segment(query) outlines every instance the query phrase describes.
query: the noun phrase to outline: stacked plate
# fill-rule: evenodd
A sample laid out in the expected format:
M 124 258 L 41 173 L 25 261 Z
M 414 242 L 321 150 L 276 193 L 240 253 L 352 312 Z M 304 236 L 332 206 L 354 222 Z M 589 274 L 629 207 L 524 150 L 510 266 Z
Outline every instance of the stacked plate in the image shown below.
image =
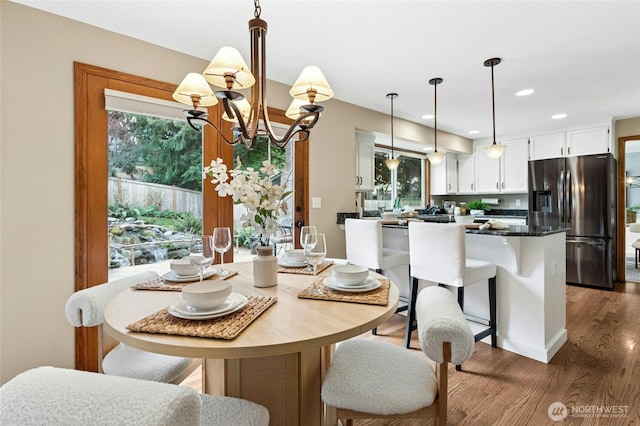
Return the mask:
M 210 309 L 204 310 L 197 309 L 188 305 L 182 300 L 180 300 L 171 305 L 168 309 L 169 314 L 182 319 L 199 320 L 203 320 L 216 318 L 228 315 L 239 310 L 247 304 L 248 300 L 244 295 L 237 293 L 232 293 L 225 302 L 220 305 Z
M 373 290 L 380 287 L 381 283 L 374 278 L 369 277 L 369 269 L 363 266 L 353 265 L 337 265 L 332 270 L 332 276 L 324 279 L 323 283 L 328 287 L 335 290 L 346 292 L 365 292 Z
M 172 270 L 162 275 L 162 278 L 167 281 L 176 282 L 189 282 L 196 281 L 200 279 L 200 274 L 190 275 L 179 275 L 174 271 Z M 215 269 L 211 268 L 204 270 L 203 279 L 210 277 L 216 273 Z
M 323 282 L 326 286 L 330 288 L 338 291 L 355 293 L 366 292 L 376 289 L 382 285 L 377 279 L 373 278 L 368 278 L 361 283 L 356 285 L 346 284 L 342 284 L 338 282 L 332 277 L 328 277 L 323 280 Z

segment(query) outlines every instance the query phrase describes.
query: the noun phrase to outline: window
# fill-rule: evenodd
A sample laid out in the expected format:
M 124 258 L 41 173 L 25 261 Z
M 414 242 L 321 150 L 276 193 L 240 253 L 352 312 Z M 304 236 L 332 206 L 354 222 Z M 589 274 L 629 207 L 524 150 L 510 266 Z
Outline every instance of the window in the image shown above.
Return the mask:
M 374 192 L 365 193 L 365 210 L 376 210 L 380 208 L 387 210 L 393 209 L 395 199 L 399 198 L 402 206 L 409 206 L 415 208 L 424 208 L 424 156 L 418 154 L 404 153 L 395 155 L 400 161 L 399 168 L 391 172 L 383 161 L 391 157 L 390 151 L 376 148 L 374 155 L 375 174 L 374 179 Z
M 202 233 L 202 133 L 193 131 L 184 119 L 179 120 L 121 111 L 117 109 L 109 109 L 108 114 L 108 229 L 110 250 L 109 269 L 113 269 L 159 262 L 188 256 L 188 244 L 192 235 Z

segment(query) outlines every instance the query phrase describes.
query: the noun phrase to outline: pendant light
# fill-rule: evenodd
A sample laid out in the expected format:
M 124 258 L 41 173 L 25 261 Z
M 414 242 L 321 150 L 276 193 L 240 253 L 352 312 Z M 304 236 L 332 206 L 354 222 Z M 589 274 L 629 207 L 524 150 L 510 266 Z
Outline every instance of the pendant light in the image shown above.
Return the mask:
M 485 152 L 488 157 L 492 159 L 497 159 L 501 156 L 505 149 L 506 145 L 496 143 L 495 118 L 495 110 L 494 87 L 494 67 L 502 62 L 500 58 L 492 58 L 488 59 L 484 62 L 484 67 L 491 67 L 492 96 L 493 125 L 493 143 L 490 145 L 484 147 Z
M 385 160 L 385 164 L 389 170 L 394 170 L 398 168 L 400 161 L 399 159 L 394 158 L 394 124 L 393 103 L 394 99 L 399 95 L 396 93 L 390 93 L 385 96 L 391 100 L 391 158 Z
M 445 153 L 441 152 L 438 152 L 437 147 L 437 85 L 443 82 L 443 78 L 434 78 L 429 80 L 429 84 L 434 85 L 434 152 L 426 155 L 428 159 L 432 165 L 437 165 L 441 164 L 445 157 Z

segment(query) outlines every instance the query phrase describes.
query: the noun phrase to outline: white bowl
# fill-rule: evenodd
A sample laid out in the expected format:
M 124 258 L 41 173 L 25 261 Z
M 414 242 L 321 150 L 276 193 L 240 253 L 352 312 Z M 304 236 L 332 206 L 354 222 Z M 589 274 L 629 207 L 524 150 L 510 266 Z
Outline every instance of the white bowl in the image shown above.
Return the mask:
M 456 223 L 467 224 L 473 224 L 475 219 L 475 217 L 470 215 L 454 215 Z
M 355 265 L 338 265 L 333 267 L 332 272 L 332 276 L 335 282 L 339 284 L 346 285 L 356 285 L 360 284 L 366 280 L 369 274 L 369 269 L 363 266 Z
M 398 214 L 386 212 L 382 214 L 382 219 L 387 220 L 392 220 L 397 219 Z
M 232 290 L 231 282 L 219 280 L 209 280 L 205 281 L 199 282 L 184 287 L 182 291 L 182 298 L 186 305 L 201 310 L 207 310 L 212 309 L 224 303 L 231 294 Z
M 190 276 L 195 275 L 199 273 L 198 269 L 193 266 L 190 262 L 188 257 L 187 257 L 170 262 L 170 268 L 176 275 L 181 276 Z
M 284 252 L 284 254 L 283 258 L 286 262 L 291 263 L 298 263 L 305 262 L 305 258 L 304 251 L 301 249 L 295 249 L 291 250 L 288 250 Z

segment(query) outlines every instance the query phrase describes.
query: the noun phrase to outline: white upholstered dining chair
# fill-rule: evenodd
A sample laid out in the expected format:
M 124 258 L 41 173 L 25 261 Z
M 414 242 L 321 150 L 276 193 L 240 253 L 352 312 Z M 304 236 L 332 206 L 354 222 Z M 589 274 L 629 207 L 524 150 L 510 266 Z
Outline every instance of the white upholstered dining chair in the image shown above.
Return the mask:
M 137 284 L 160 279 L 156 272 L 148 271 L 112 281 L 75 292 L 68 299 L 65 306 L 65 311 L 68 321 L 75 327 L 89 327 L 98 326 L 99 341 L 99 355 L 101 372 L 105 374 L 169 383 L 179 383 L 198 367 L 200 360 L 192 360 L 188 358 L 164 355 L 143 351 L 118 342 L 106 335 L 102 329 L 104 308 L 111 299 L 121 292 Z
M 460 307 L 464 312 L 464 287 L 471 284 L 486 281 L 488 286 L 489 300 L 489 318 L 484 326 L 474 335 L 476 342 L 490 335 L 493 348 L 497 346 L 496 323 L 496 264 L 466 257 L 465 230 L 464 225 L 454 224 L 443 224 L 419 222 L 409 222 L 409 238 L 411 273 L 411 291 L 407 319 L 407 331 L 414 329 L 415 311 L 414 307 L 420 279 L 457 288 L 457 299 Z M 410 343 L 410 333 L 405 340 L 405 345 L 408 349 Z M 460 365 L 456 363 L 456 368 L 460 370 Z M 475 318 L 471 321 L 483 321 Z
M 420 291 L 416 305 L 419 339 L 423 354 L 384 342 L 359 339 L 346 340 L 338 345 L 322 385 L 322 398 L 328 407 L 328 412 L 335 410 L 337 419 L 347 419 L 346 426 L 352 425 L 352 419 L 383 419 L 434 418 L 437 425 L 447 425 L 448 363 L 461 364 L 471 357 L 475 344 L 473 334 L 453 294 L 444 288 L 433 286 Z M 427 359 L 424 354 L 436 363 L 435 370 Z
M 357 219 L 347 218 L 345 222 L 346 258 L 349 263 L 366 267 L 385 276 L 385 270 L 400 266 L 409 265 L 409 251 L 386 248 L 383 245 L 382 222 L 378 220 Z M 396 312 L 407 311 L 408 301 L 408 296 L 401 295 L 399 306 Z M 374 328 L 372 332 L 376 334 L 378 329 Z
M 75 426 L 95 424 L 105 425 L 220 426 L 269 426 L 269 413 L 265 407 L 242 399 L 227 397 L 213 397 L 201 394 L 189 387 L 68 369 L 49 367 L 39 367 L 21 373 L 0 387 L 0 425 L 56 425 Z
M 637 270 L 638 266 L 638 262 L 640 261 L 640 238 L 639 238 L 630 245 L 635 249 L 635 267 Z M 633 233 L 640 233 L 640 223 L 633 223 L 629 224 L 629 231 Z

